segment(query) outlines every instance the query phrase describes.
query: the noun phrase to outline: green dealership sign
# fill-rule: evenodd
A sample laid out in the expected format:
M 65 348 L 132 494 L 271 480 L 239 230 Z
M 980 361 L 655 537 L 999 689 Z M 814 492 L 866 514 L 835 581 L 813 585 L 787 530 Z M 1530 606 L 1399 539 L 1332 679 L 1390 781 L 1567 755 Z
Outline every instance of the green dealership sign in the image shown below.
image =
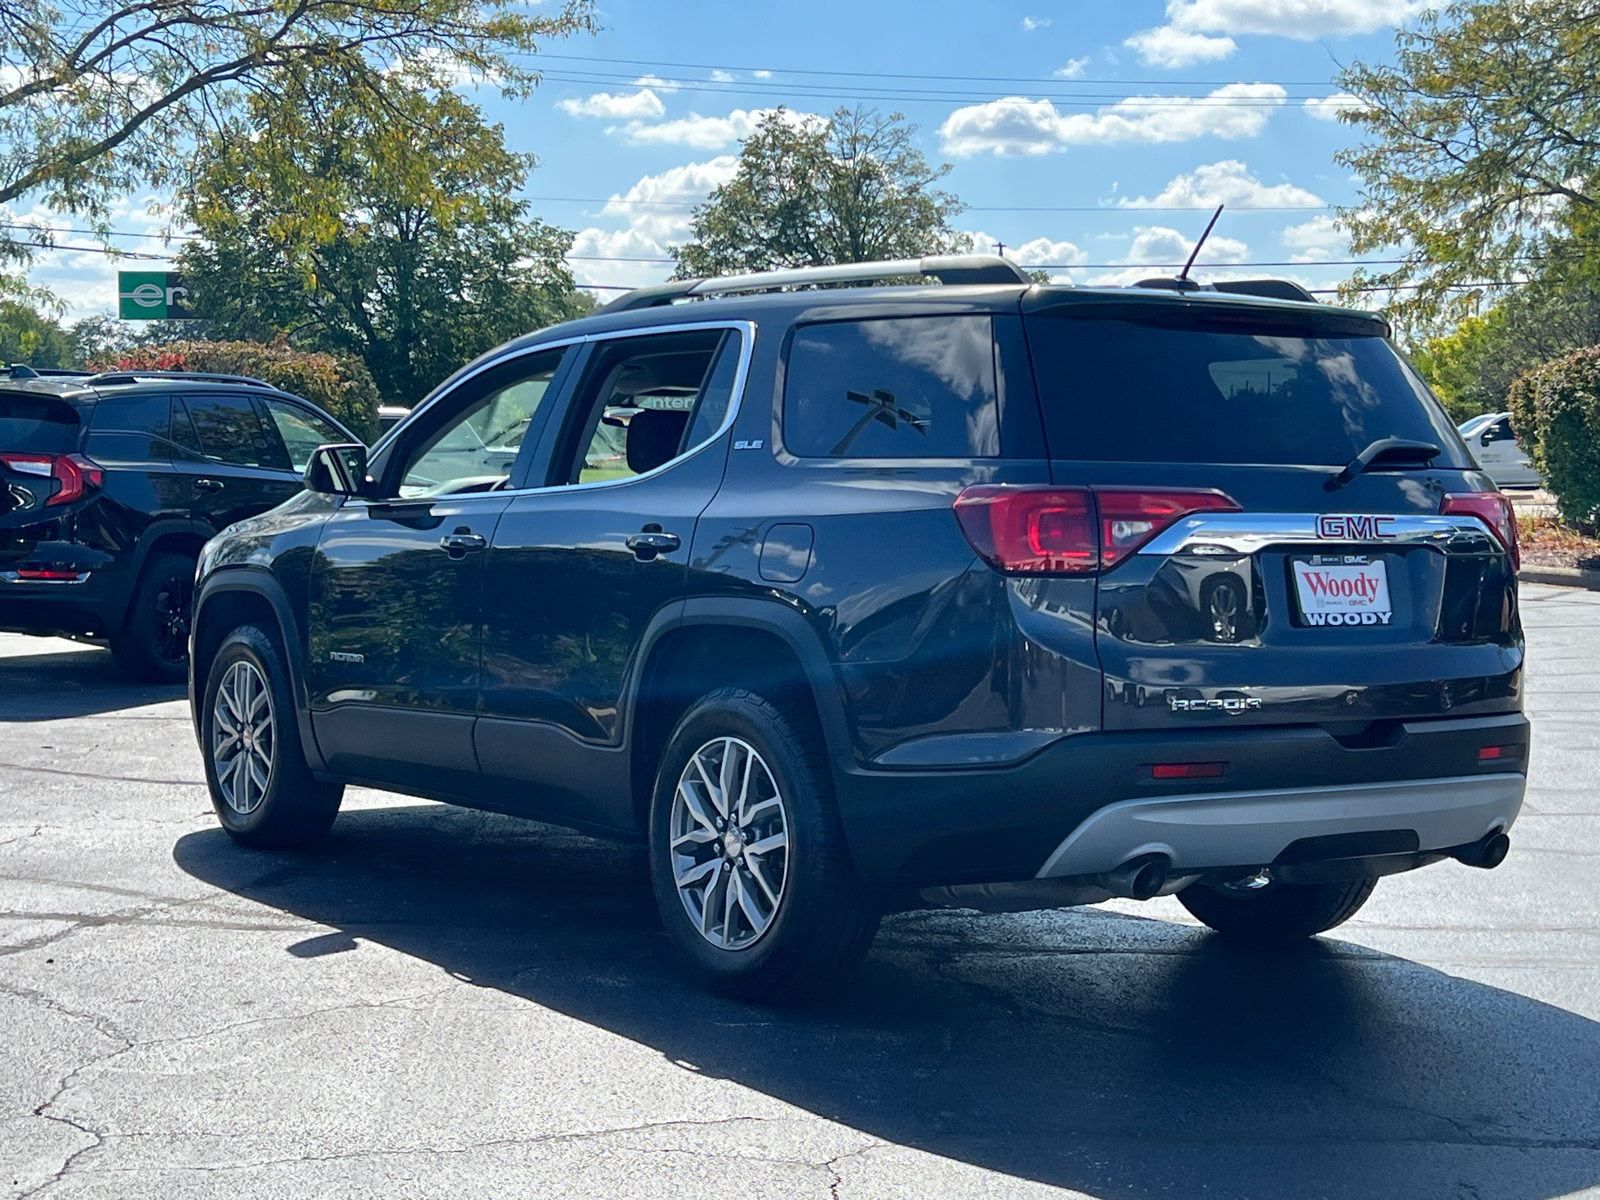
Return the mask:
M 118 275 L 119 315 L 123 320 L 147 320 L 184 319 L 192 317 L 188 302 L 188 292 L 181 274 L 170 272 L 120 271 Z

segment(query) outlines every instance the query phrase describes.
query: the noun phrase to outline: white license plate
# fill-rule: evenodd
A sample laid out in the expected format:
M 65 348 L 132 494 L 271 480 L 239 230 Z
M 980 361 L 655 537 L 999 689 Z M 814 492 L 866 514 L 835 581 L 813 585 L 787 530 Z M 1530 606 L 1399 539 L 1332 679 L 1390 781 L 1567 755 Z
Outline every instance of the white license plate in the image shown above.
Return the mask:
M 1385 562 L 1355 563 L 1299 560 L 1292 562 L 1299 605 L 1303 623 L 1310 626 L 1345 625 L 1384 626 L 1391 623 L 1392 610 Z

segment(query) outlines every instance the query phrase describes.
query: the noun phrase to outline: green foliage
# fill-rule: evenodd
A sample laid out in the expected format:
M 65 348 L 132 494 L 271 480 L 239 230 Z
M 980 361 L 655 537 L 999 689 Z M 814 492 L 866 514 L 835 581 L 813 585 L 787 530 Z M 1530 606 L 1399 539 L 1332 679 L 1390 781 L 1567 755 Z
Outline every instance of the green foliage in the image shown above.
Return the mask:
M 526 64 L 541 41 L 592 28 L 592 0 L 564 0 L 542 8 L 515 0 L 270 0 L 249 4 L 197 0 L 9 0 L 0 6 L 0 59 L 8 73 L 0 89 L 0 155 L 7 165 L 0 183 L 0 204 L 37 192 L 49 208 L 76 213 L 103 228 L 115 198 L 143 185 L 180 186 L 188 166 L 187 146 L 202 138 L 246 96 L 284 96 L 309 77 L 371 94 L 398 76 L 421 88 L 446 86 L 462 75 L 499 86 L 506 95 L 526 95 L 538 78 Z M 0 258 L 26 259 L 32 251 L 21 243 L 48 235 L 37 229 L 32 235 L 0 233 Z
M 274 343 L 186 341 L 129 349 L 117 355 L 90 363 L 89 370 L 130 370 L 193 371 L 254 377 L 319 406 L 369 444 L 378 436 L 378 393 L 370 375 L 361 361 L 297 349 L 280 340 Z
M 516 198 L 534 161 L 506 149 L 501 126 L 485 124 L 477 108 L 452 92 L 424 93 L 401 81 L 373 93 L 333 88 L 308 89 L 283 101 L 269 96 L 253 99 L 247 114 L 201 146 L 195 184 L 186 199 L 187 216 L 200 232 L 182 256 L 194 307 L 218 336 L 266 341 L 285 334 L 297 345 L 358 357 L 365 362 L 384 399 L 410 405 L 466 361 L 508 339 L 587 311 L 563 259 L 573 235 L 528 216 L 528 202 Z
M 1600 513 L 1600 345 L 1581 350 L 1539 368 L 1519 380 L 1514 390 L 1513 424 L 1557 500 L 1562 516 L 1570 521 L 1593 522 Z
M 798 118 L 782 109 L 764 118 L 742 147 L 737 174 L 694 210 L 694 241 L 673 250 L 678 278 L 910 257 L 964 251 L 969 241 L 949 224 L 965 207 L 958 198 L 933 186 L 951 171 L 949 163 L 933 169 L 911 142 L 916 130 L 898 112 L 886 117 L 861 107 L 837 110 L 830 120 Z
M 1593 284 L 1539 281 L 1524 287 L 1479 317 L 1466 317 L 1452 333 L 1425 339 L 1413 349 L 1413 360 L 1457 422 L 1479 413 L 1507 410 L 1508 397 L 1515 381 L 1530 370 L 1580 348 L 1600 343 L 1600 287 Z
M 40 314 L 33 306 L 23 301 L 6 299 L 0 301 L 0 364 L 21 363 L 36 367 L 69 368 L 74 365 L 72 338 L 53 317 Z
M 1402 262 L 1390 269 L 1361 270 L 1348 288 L 1399 288 L 1389 311 L 1413 328 L 1473 311 L 1485 297 L 1529 277 L 1571 285 L 1600 275 L 1600 89 L 1600 0 L 1457 0 L 1397 34 L 1397 54 L 1393 65 L 1354 65 L 1342 72 L 1338 82 L 1362 101 L 1340 115 L 1368 135 L 1362 145 L 1335 157 L 1363 179 L 1362 197 L 1339 214 L 1356 253 L 1400 246 Z

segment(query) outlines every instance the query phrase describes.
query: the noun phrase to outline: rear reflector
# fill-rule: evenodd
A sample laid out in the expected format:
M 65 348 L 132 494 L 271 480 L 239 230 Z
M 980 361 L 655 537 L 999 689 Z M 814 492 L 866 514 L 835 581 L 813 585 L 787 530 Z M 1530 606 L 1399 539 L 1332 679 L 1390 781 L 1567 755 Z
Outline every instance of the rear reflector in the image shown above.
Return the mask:
M 45 501 L 45 506 L 61 505 L 81 499 L 88 488 L 99 488 L 103 481 L 103 471 L 98 465 L 81 455 L 0 454 L 0 461 L 17 472 L 57 479 L 60 483 L 58 490 Z
M 31 581 L 35 582 L 48 581 L 52 582 L 75 581 L 90 574 L 75 567 L 61 568 L 25 568 L 17 568 L 13 573 L 18 581 Z
M 1520 569 L 1520 553 L 1515 515 L 1511 502 L 1504 494 L 1497 492 L 1455 493 L 1445 495 L 1440 506 L 1441 515 L 1458 514 L 1476 516 L 1485 524 L 1505 549 L 1514 572 Z
M 1173 490 L 1058 488 L 1045 486 L 985 485 L 966 488 L 954 502 L 954 512 L 966 538 L 980 557 L 998 572 L 1010 575 L 1090 575 L 1118 564 L 1183 516 L 1201 510 L 1239 510 L 1237 502 L 1215 490 Z
M 1180 763 L 1156 764 L 1152 766 L 1152 779 L 1178 779 L 1217 778 L 1223 775 L 1225 764 L 1220 762 L 1208 763 Z
M 1499 746 L 1485 746 L 1480 749 L 1478 757 L 1480 762 L 1497 761 L 1516 761 L 1522 757 L 1522 745 L 1516 744 Z

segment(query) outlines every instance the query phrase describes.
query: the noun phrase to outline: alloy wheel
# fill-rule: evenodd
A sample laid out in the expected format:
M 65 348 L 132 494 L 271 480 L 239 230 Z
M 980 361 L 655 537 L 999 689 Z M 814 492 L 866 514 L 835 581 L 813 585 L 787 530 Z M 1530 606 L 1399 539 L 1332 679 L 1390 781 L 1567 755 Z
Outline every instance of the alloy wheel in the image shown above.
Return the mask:
M 789 868 L 789 826 L 786 805 L 768 764 L 750 743 L 735 737 L 720 737 L 707 742 L 692 754 L 677 783 L 669 824 L 669 854 L 676 890 L 692 923 L 706 941 L 722 950 L 742 950 L 756 943 L 770 928 L 783 898 Z
M 187 660 L 192 590 L 192 582 L 180 576 L 175 576 L 164 581 L 156 594 L 152 614 L 152 628 L 153 644 L 157 657 L 169 664 L 181 664 Z
M 276 752 L 275 719 L 270 690 L 260 671 L 248 660 L 232 662 L 220 682 L 213 705 L 212 756 L 218 786 L 228 807 L 240 816 L 247 816 L 261 805 L 271 781 Z

